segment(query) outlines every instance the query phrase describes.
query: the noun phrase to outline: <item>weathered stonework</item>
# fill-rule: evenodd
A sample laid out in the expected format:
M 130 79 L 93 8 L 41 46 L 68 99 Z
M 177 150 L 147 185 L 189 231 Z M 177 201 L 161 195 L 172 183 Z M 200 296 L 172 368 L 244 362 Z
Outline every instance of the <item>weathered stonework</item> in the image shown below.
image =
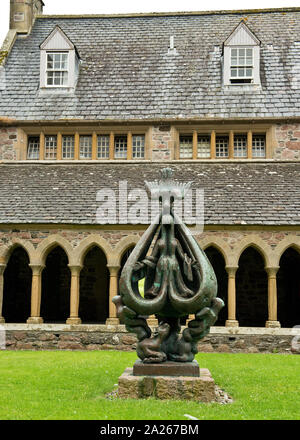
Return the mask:
M 275 130 L 275 137 L 277 142 L 277 146 L 274 152 L 274 159 L 293 160 L 300 160 L 300 124 L 277 124 Z
M 161 400 L 187 400 L 200 401 L 206 403 L 217 401 L 215 389 L 215 383 L 208 369 L 200 369 L 200 377 L 187 377 L 181 376 L 177 377 L 163 376 L 133 376 L 132 372 L 132 368 L 127 368 L 121 377 L 119 377 L 118 388 L 118 397 L 125 399 L 140 399 L 152 397 Z
M 82 243 L 92 237 L 100 237 L 106 245 L 105 251 L 109 256 L 115 252 L 121 254 L 129 247 L 135 244 L 144 231 L 144 227 L 140 229 L 109 229 L 78 227 L 66 227 L 62 225 L 50 229 L 40 225 L 28 227 L 18 228 L 0 227 L 0 259 L 6 248 L 14 246 L 18 243 L 22 246 L 30 253 L 29 247 L 36 249 L 43 247 L 44 250 L 52 246 L 55 241 L 59 245 L 60 238 L 62 247 L 67 243 L 73 251 L 74 255 L 78 252 Z M 300 231 L 294 230 L 266 229 L 258 230 L 238 229 L 211 229 L 207 228 L 201 235 L 195 237 L 203 248 L 215 244 L 221 251 L 226 259 L 226 263 L 234 265 L 239 257 L 242 250 L 252 243 L 260 252 L 267 263 L 278 263 L 279 254 L 275 251 L 282 244 L 288 244 L 288 242 L 300 247 Z
M 127 333 L 124 326 L 86 325 L 75 326 L 61 325 L 36 325 L 36 331 L 34 325 L 29 326 L 20 324 L 5 324 L 6 334 L 6 349 L 11 350 L 108 350 L 135 351 L 137 341 L 135 335 Z M 253 328 L 241 328 L 231 329 L 220 327 L 212 327 L 210 334 L 205 337 L 198 345 L 199 352 L 248 353 L 278 353 L 287 354 L 292 353 L 292 342 L 295 338 L 296 332 L 300 337 L 300 328 L 297 333 L 295 329 L 275 329 Z
M 17 160 L 17 154 L 15 146 L 16 146 L 17 140 L 17 129 L 15 128 L 0 128 L 0 160 Z
M 152 140 L 151 159 L 157 161 L 169 160 L 174 158 L 174 135 L 170 126 L 156 126 L 152 128 Z

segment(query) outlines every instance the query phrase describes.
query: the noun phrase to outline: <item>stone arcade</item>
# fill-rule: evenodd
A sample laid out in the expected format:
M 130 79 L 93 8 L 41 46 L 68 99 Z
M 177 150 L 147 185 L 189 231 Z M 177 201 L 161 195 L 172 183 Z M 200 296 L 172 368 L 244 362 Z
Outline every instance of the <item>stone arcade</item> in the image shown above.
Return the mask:
M 105 226 L 96 223 L 97 191 L 106 188 L 117 189 L 120 181 L 127 181 L 128 189 L 142 188 L 144 180 L 149 180 L 167 166 L 173 167 L 175 180 L 192 183 L 205 190 L 205 230 L 196 237 L 213 266 L 219 285 L 218 295 L 226 304 L 210 334 L 199 345 L 199 350 L 240 351 L 290 351 L 291 340 L 300 330 L 292 328 L 300 323 L 300 216 L 299 212 L 300 108 L 300 75 L 298 67 L 300 60 L 300 8 L 209 12 L 134 14 L 107 16 L 43 16 L 43 1 L 17 1 L 11 0 L 10 31 L 0 51 L 0 321 L 7 330 L 7 348 L 73 348 L 86 349 L 105 348 L 132 349 L 136 339 L 119 324 L 112 298 L 117 294 L 120 272 L 133 248 L 147 227 L 147 222 L 142 219 L 138 225 L 124 224 L 122 220 Z

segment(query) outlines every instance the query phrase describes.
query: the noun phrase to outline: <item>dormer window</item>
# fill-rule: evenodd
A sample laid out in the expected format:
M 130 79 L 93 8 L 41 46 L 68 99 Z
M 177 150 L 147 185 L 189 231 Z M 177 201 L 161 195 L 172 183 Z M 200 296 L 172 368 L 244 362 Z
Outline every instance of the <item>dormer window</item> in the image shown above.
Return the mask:
M 72 91 L 75 89 L 78 76 L 80 59 L 76 48 L 60 27 L 56 26 L 40 47 L 41 51 L 40 82 L 40 89 L 46 92 L 48 89 L 54 92 L 54 89 L 63 90 L 67 92 Z
M 231 85 L 233 86 L 251 84 L 256 85 L 260 85 L 260 42 L 247 26 L 244 21 L 242 21 L 224 43 L 223 74 L 224 85 L 227 86 Z
M 233 84 L 252 83 L 253 79 L 253 48 L 249 48 L 245 47 L 243 48 L 231 48 L 231 54 L 230 77 L 230 82 Z
M 66 52 L 61 53 L 57 52 L 47 52 L 47 69 L 46 73 L 47 79 L 47 86 L 62 87 L 68 87 L 68 53 Z

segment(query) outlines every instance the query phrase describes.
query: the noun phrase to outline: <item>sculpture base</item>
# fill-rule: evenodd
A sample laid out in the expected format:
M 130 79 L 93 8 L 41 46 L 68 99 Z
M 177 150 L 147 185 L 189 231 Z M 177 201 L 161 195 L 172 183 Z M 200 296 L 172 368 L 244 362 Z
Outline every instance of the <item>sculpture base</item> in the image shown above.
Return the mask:
M 151 397 L 162 400 L 190 400 L 208 403 L 217 401 L 216 387 L 213 379 L 208 369 L 200 369 L 200 377 L 176 376 L 160 376 L 156 375 L 146 376 L 133 376 L 133 368 L 127 368 L 121 377 L 119 377 L 118 388 L 118 397 L 125 399 L 143 399 Z
M 177 362 L 173 362 L 169 361 L 161 363 L 144 363 L 140 360 L 137 360 L 133 367 L 133 376 L 167 376 L 176 377 L 180 376 L 189 377 L 200 377 L 200 371 L 199 366 L 197 361 L 189 362 L 185 363 Z

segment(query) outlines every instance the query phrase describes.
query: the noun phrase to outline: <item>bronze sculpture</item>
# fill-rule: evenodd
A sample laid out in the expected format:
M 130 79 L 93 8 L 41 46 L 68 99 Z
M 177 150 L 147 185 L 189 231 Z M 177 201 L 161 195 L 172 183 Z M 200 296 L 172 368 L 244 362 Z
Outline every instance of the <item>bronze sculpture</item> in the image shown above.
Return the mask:
M 156 219 L 145 232 L 130 255 L 122 271 L 119 286 L 120 294 L 113 299 L 117 309 L 117 315 L 125 325 L 128 331 L 136 334 L 138 339 L 137 354 L 144 363 L 161 363 L 166 361 L 181 362 L 192 362 L 197 351 L 197 343 L 209 332 L 210 326 L 214 324 L 220 310 L 224 305 L 223 301 L 217 297 L 217 281 L 212 267 L 208 259 L 184 224 L 174 211 L 174 199 L 183 199 L 190 185 L 177 183 L 172 179 L 172 171 L 168 168 L 162 171 L 162 179 L 158 182 L 145 182 L 147 188 L 159 201 L 160 208 Z M 154 314 L 159 319 L 159 326 L 153 335 L 147 323 L 147 317 Z M 188 326 L 180 336 L 181 320 L 185 321 L 189 314 L 194 314 L 196 318 L 188 322 Z M 144 278 L 144 296 L 140 294 L 138 281 Z

